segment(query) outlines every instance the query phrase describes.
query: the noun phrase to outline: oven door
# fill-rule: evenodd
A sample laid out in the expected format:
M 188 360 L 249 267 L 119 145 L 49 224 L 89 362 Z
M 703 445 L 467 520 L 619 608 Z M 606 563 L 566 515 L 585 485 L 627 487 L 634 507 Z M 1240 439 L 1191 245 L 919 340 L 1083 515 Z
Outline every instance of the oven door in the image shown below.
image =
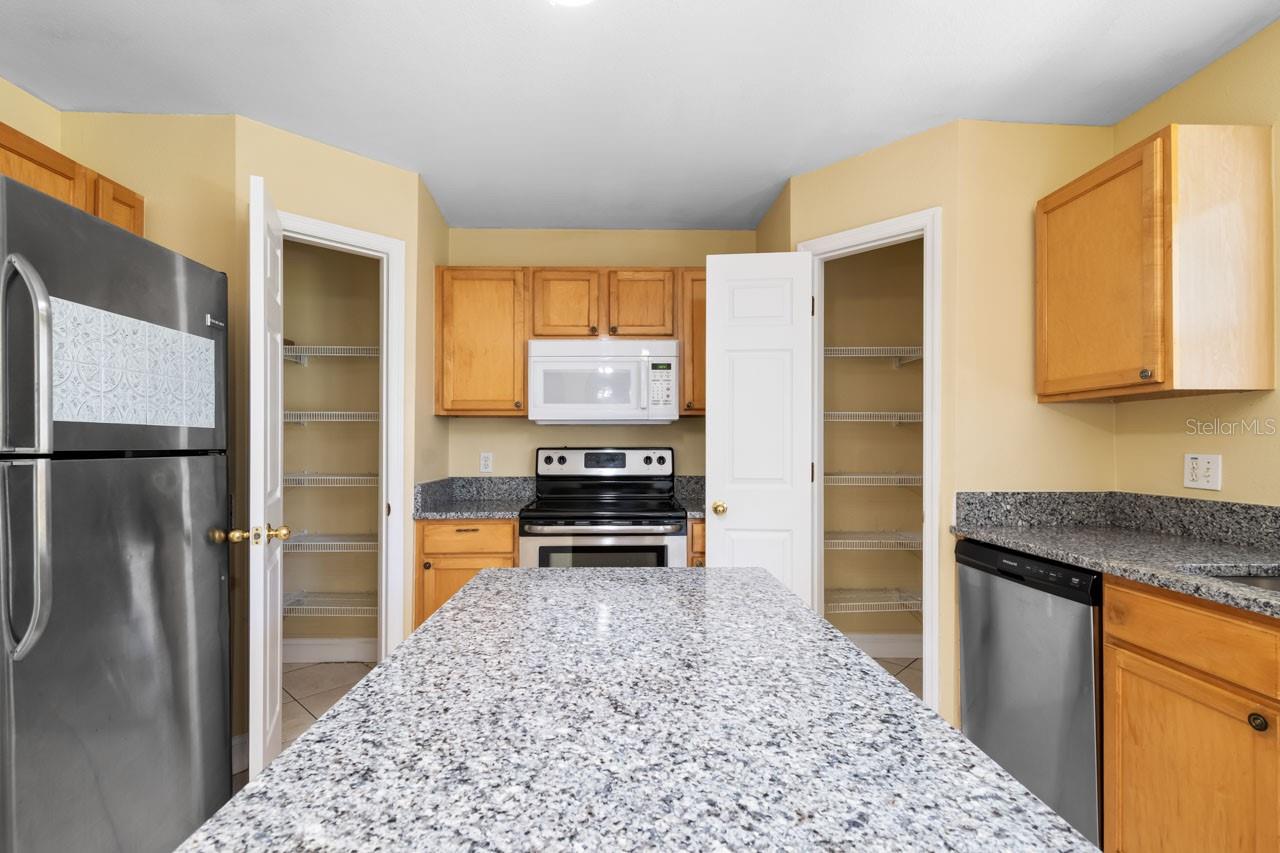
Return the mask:
M 530 402 L 529 418 L 539 422 L 643 421 L 648 419 L 649 394 L 647 385 L 648 359 L 633 357 L 595 357 L 587 358 L 538 356 L 530 358 L 528 384 Z
M 522 525 L 519 548 L 520 554 L 519 566 L 525 567 L 685 567 L 687 563 L 687 538 L 683 533 L 667 535 L 552 535 L 526 534 Z

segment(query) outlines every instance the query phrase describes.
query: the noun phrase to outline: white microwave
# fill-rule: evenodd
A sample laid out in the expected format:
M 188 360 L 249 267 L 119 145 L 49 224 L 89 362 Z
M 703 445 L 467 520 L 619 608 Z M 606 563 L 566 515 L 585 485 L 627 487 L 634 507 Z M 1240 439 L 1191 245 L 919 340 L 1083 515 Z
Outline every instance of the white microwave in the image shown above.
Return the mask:
M 531 340 L 528 345 L 528 367 L 529 419 L 541 424 L 588 424 L 595 423 L 640 424 L 666 423 L 678 420 L 679 344 L 673 340 Z

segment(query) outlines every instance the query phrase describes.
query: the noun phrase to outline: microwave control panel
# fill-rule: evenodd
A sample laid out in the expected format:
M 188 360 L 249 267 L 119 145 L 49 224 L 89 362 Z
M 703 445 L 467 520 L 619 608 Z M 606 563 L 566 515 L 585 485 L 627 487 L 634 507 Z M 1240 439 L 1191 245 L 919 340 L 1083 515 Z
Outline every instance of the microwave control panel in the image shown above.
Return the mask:
M 649 404 L 652 409 L 666 409 L 675 407 L 676 401 L 676 373 L 674 361 L 652 361 L 649 366 Z

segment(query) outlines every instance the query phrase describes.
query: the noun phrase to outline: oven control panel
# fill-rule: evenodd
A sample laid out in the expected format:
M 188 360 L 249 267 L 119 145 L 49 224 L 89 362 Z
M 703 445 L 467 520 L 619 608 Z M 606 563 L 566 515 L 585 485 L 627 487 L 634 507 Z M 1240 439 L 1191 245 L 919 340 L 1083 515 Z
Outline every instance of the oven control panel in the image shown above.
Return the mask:
M 615 476 L 671 476 L 674 470 L 674 454 L 671 447 L 657 448 L 539 448 L 536 452 L 536 470 L 538 475 L 558 475 L 610 477 Z

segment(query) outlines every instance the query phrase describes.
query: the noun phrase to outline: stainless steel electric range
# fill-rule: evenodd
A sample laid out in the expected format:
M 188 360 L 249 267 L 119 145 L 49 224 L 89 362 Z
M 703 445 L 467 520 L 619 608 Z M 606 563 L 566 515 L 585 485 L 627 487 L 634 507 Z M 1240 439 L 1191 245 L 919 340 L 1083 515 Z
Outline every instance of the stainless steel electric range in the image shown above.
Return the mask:
M 668 448 L 538 448 L 536 460 L 535 497 L 519 514 L 520 565 L 550 567 L 685 567 L 687 559 L 687 517 L 684 508 L 676 501 L 673 450 Z

